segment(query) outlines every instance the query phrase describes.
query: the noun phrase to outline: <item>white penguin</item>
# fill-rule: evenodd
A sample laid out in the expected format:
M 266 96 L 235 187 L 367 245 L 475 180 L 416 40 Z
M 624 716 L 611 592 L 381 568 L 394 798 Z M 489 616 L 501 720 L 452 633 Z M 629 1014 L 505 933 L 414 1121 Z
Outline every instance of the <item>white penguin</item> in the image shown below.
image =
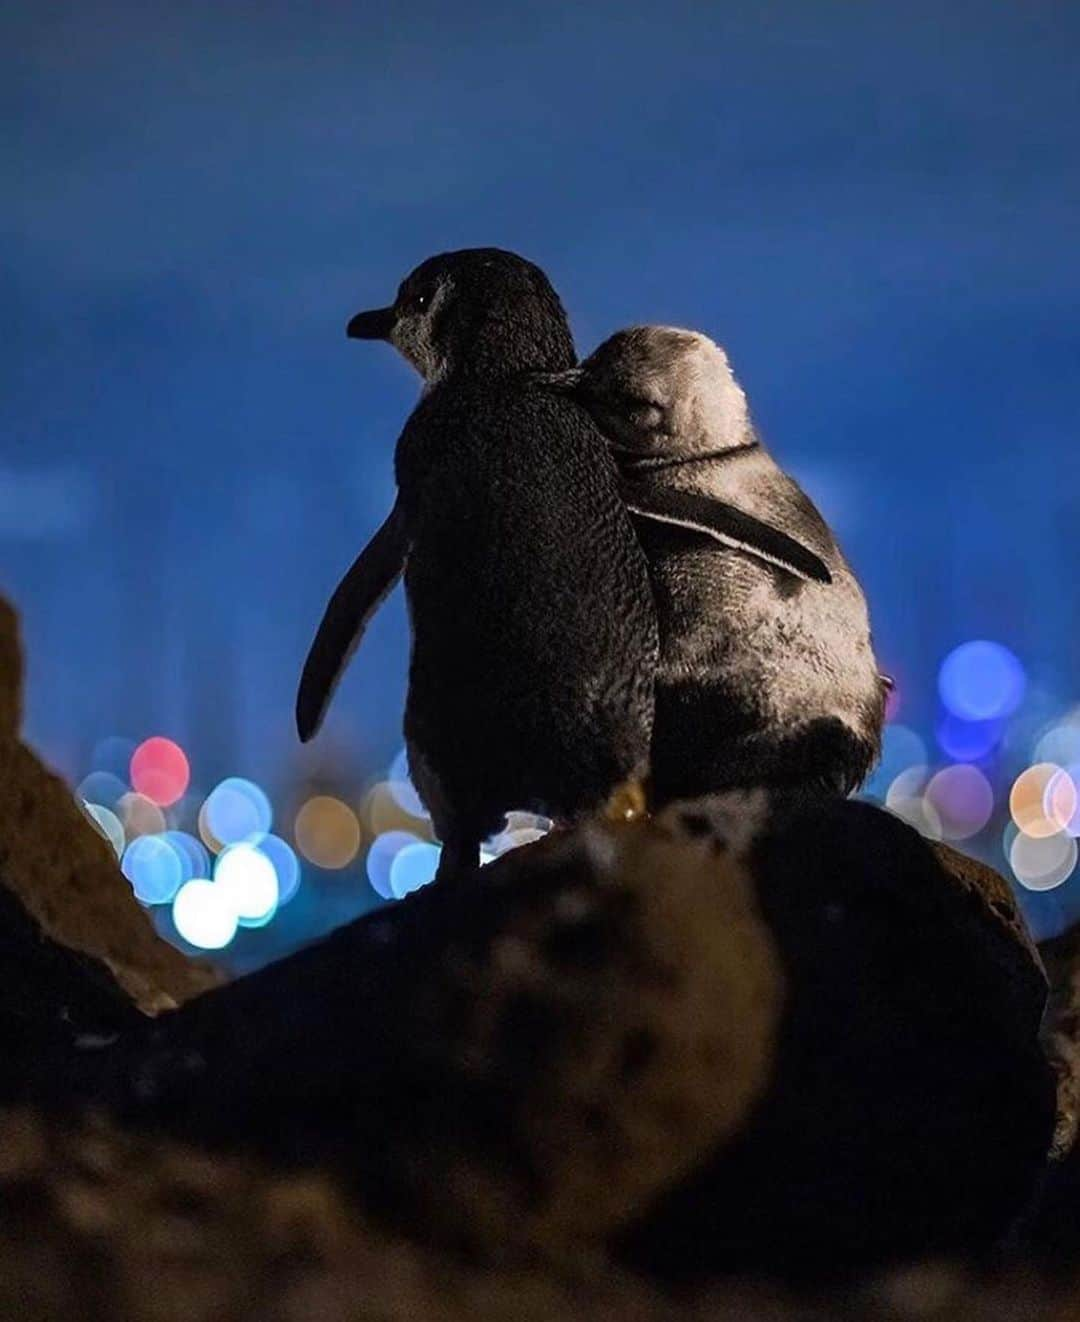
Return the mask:
M 776 465 L 754 429 L 743 393 L 721 348 L 702 333 L 660 326 L 639 326 L 617 332 L 577 368 L 550 378 L 589 411 L 611 444 L 622 473 L 624 500 L 641 517 L 637 530 L 651 568 L 661 636 L 651 763 L 652 798 L 657 807 L 677 799 L 757 785 L 816 793 L 847 794 L 860 785 L 879 756 L 887 686 L 874 657 L 865 597 L 829 528 L 799 485 Z

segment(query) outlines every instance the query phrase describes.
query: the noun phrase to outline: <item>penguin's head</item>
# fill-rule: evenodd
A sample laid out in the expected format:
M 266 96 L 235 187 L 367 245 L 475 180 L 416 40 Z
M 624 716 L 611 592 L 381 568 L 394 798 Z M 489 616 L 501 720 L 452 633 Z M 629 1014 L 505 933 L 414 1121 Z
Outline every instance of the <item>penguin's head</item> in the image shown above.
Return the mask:
M 495 376 L 533 370 L 559 371 L 570 366 L 576 357 L 565 313 L 551 284 L 539 268 L 515 254 L 494 248 L 477 248 L 440 254 L 423 262 L 402 281 L 392 306 L 356 314 L 346 326 L 349 338 L 385 340 L 394 345 L 430 384 L 454 373 Z
M 734 377 L 723 349 L 699 332 L 661 326 L 635 326 L 615 333 L 598 347 L 578 368 L 549 379 L 568 391 L 591 413 L 599 427 L 617 449 L 640 455 L 687 455 L 742 444 L 749 424 L 745 397 Z

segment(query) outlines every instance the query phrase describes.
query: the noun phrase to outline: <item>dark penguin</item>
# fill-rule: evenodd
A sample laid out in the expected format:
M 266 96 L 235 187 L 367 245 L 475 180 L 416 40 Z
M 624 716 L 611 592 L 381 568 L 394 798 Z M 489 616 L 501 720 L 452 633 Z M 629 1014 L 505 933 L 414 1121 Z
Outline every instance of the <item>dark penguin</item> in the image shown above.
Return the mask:
M 652 757 L 653 803 L 754 785 L 844 795 L 860 785 L 879 755 L 886 685 L 875 662 L 864 595 L 824 521 L 795 481 L 781 471 L 760 442 L 724 352 L 704 334 L 650 325 L 618 332 L 562 381 L 606 433 L 621 466 L 627 505 L 651 516 L 637 527 L 651 567 L 661 636 Z M 724 523 L 723 508 L 732 512 L 723 541 L 690 530 L 714 531 Z M 703 499 L 712 517 L 698 520 L 694 511 Z
M 543 272 L 514 253 L 476 248 L 430 258 L 404 279 L 392 308 L 358 314 L 347 326 L 350 337 L 389 340 L 425 378 L 425 389 L 397 444 L 395 466 L 399 496 L 387 523 L 347 574 L 327 611 L 305 668 L 296 710 L 302 739 L 315 732 L 338 675 L 367 620 L 404 566 L 412 645 L 404 728 L 411 772 L 444 846 L 441 874 L 477 864 L 479 842 L 500 827 L 505 811 L 522 807 L 567 821 L 602 805 L 617 787 L 647 774 L 658 633 L 646 561 L 619 493 L 617 469 L 606 442 L 583 409 L 537 382 L 535 374 L 565 371 L 577 360 L 562 305 Z

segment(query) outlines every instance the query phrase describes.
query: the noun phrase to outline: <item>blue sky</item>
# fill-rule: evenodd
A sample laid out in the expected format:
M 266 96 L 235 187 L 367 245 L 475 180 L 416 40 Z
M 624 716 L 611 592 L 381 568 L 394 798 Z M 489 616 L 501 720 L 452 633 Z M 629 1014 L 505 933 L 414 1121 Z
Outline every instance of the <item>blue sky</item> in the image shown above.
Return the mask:
M 406 270 L 432 251 L 480 243 L 515 248 L 545 266 L 565 299 L 582 351 L 629 321 L 667 321 L 703 328 L 726 345 L 768 442 L 823 506 L 867 587 L 882 660 L 900 675 L 913 721 L 932 721 L 936 664 L 957 641 L 985 635 L 1010 645 L 1047 690 L 1080 698 L 1079 461 L 1080 10 L 1070 3 L 616 3 L 462 6 L 8 3 L 0 20 L 0 140 L 8 179 L 0 219 L 0 285 L 8 315 L 0 385 L 0 584 L 21 606 L 31 657 L 29 733 L 55 763 L 78 776 L 95 739 L 116 731 L 177 736 L 217 775 L 232 770 L 269 780 L 385 761 L 396 750 L 408 646 L 400 597 L 383 612 L 340 694 L 326 739 L 300 754 L 290 713 L 301 659 L 332 585 L 392 501 L 392 446 L 418 385 L 387 349 L 345 341 L 348 314 L 386 299 Z

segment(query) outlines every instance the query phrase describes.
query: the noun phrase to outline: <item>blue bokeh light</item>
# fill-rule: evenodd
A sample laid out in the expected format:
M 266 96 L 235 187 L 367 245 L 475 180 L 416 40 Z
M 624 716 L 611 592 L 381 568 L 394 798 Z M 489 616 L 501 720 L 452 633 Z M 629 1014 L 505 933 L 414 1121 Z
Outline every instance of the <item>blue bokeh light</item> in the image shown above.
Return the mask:
M 379 835 L 368 850 L 365 867 L 369 883 L 377 895 L 384 900 L 392 900 L 398 898 L 391 887 L 391 869 L 396 856 L 404 849 L 415 844 L 422 843 L 417 836 L 405 831 L 389 831 Z
M 167 903 L 173 899 L 184 881 L 185 862 L 175 847 L 162 835 L 152 834 L 137 837 L 126 848 L 121 863 L 121 869 L 130 882 L 137 898 L 147 905 Z
M 228 898 L 241 926 L 250 927 L 264 927 L 273 917 L 278 907 L 279 897 L 277 874 L 271 859 L 253 844 L 242 843 L 226 848 L 217 858 L 214 869 L 214 883 Z
M 1016 656 L 1007 648 L 995 642 L 984 640 L 975 640 L 956 647 L 946 658 L 940 668 L 938 682 L 940 696 L 946 708 L 955 715 L 966 721 L 987 721 L 1005 718 L 1013 713 L 1023 700 L 1026 687 L 1025 672 Z
M 407 845 L 396 854 L 390 867 L 389 884 L 394 898 L 400 899 L 430 883 L 434 878 L 441 853 L 441 847 L 426 841 Z
M 886 726 L 883 736 L 882 756 L 864 790 L 867 795 L 884 799 L 892 783 L 898 775 L 915 765 L 924 766 L 928 761 L 926 745 L 920 736 L 913 730 L 903 724 L 891 724 Z
M 137 745 L 133 739 L 119 735 L 109 735 L 97 741 L 91 754 L 91 766 L 94 771 L 106 772 L 126 783 L 130 766 L 130 761 Z
M 287 904 L 296 894 L 300 886 L 302 874 L 299 860 L 295 852 L 287 842 L 274 834 L 267 834 L 258 841 L 257 849 L 269 859 L 274 868 L 278 882 L 278 907 Z
M 181 862 L 182 872 L 182 882 L 201 877 L 205 878 L 210 875 L 210 860 L 208 852 L 202 843 L 187 832 L 176 830 L 167 830 L 159 837 L 171 845 Z
M 402 749 L 395 758 L 389 771 L 389 787 L 391 795 L 400 808 L 410 815 L 425 820 L 429 815 L 420 798 L 410 777 L 406 750 Z
M 1036 743 L 1032 752 L 1032 762 L 1047 762 L 1066 767 L 1080 763 L 1080 723 L 1072 718 L 1046 729 Z
M 266 793 L 255 782 L 239 777 L 230 777 L 219 783 L 207 798 L 203 809 L 206 825 L 213 837 L 224 845 L 238 844 L 247 841 L 256 841 L 269 832 L 272 824 L 272 808 Z
M 1005 729 L 1004 721 L 998 720 L 969 721 L 950 712 L 945 712 L 939 721 L 935 731 L 938 744 L 947 757 L 956 762 L 976 762 L 990 755 L 1000 742 Z
M 125 781 L 108 771 L 93 771 L 77 785 L 76 795 L 83 800 L 100 805 L 116 813 L 119 802 L 123 795 L 129 791 L 130 787 Z

